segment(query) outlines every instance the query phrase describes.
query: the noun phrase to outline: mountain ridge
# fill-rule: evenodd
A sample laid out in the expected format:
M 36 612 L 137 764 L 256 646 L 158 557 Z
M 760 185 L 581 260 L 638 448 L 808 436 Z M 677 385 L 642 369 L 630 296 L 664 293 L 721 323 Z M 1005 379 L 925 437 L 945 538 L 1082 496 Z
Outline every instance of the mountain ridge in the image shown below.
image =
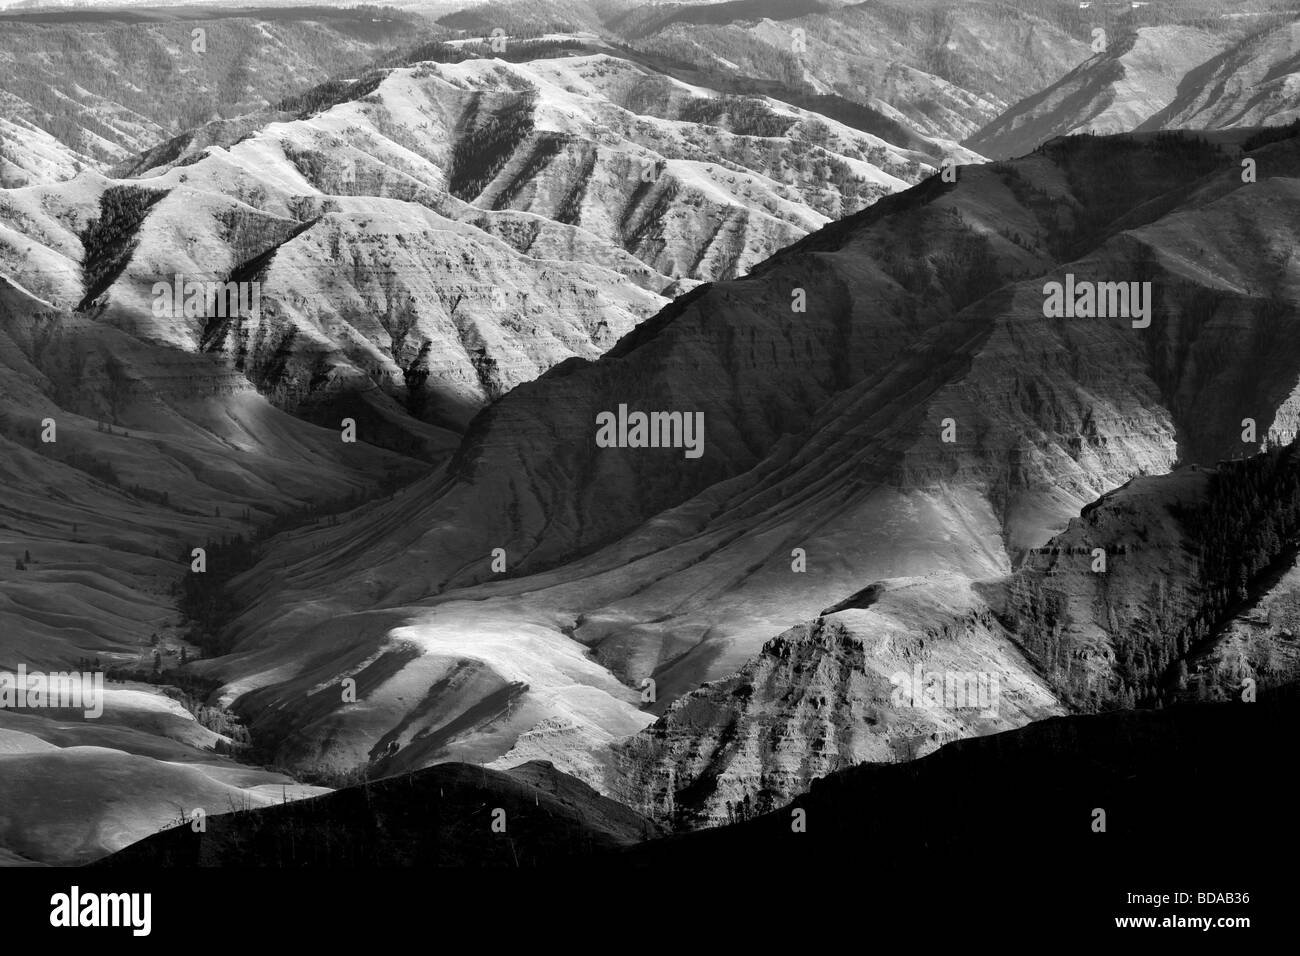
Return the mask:
M 963 168 L 957 184 L 928 184 L 776 259 L 739 282 L 712 283 L 594 364 L 569 363 L 493 404 L 475 421 L 454 462 L 396 500 L 356 515 L 364 534 L 343 527 L 275 545 L 281 556 L 235 586 L 250 608 L 232 631 L 262 658 L 281 659 L 273 632 L 305 626 L 297 616 L 258 621 L 263 606 L 321 609 L 322 591 L 341 574 L 354 582 L 352 597 L 330 594 L 331 616 L 381 613 L 403 623 L 397 634 L 424 647 L 434 674 L 526 630 L 562 659 L 579 647 L 626 689 L 605 685 L 611 711 L 555 697 L 559 686 L 528 681 L 545 729 L 530 735 L 531 715 L 512 708 L 448 745 L 442 760 L 463 753 L 500 761 L 542 756 L 590 781 L 606 780 L 610 726 L 629 726 L 640 681 L 655 679 L 659 701 L 634 718 L 646 722 L 699 684 L 735 673 L 772 638 L 879 579 L 917 578 L 941 592 L 948 574 L 971 581 L 1004 575 L 1098 497 L 1141 473 L 1165 473 L 1182 461 L 1214 461 L 1241 448 L 1239 410 L 1212 404 L 1215 385 L 1251 372 L 1261 434 L 1291 440 L 1287 352 L 1236 330 L 1285 320 L 1264 308 L 1273 294 L 1288 298 L 1284 277 L 1242 252 L 1236 229 L 1265 228 L 1283 236 L 1296 159 L 1294 139 L 1273 143 L 1254 152 L 1272 178 L 1250 186 L 1239 179 L 1239 141 L 1148 136 L 1067 140 L 1015 164 Z M 1149 336 L 1122 320 L 1051 321 L 1043 318 L 1043 278 L 1068 272 L 1155 282 L 1164 291 Z M 709 450 L 697 464 L 670 450 L 597 449 L 592 442 L 596 409 L 653 407 L 666 388 L 680 407 L 705 408 Z M 762 377 L 785 406 L 731 411 L 732 375 Z M 437 731 L 435 719 L 420 731 L 406 723 L 394 764 L 403 770 L 431 757 L 421 746 L 403 759 L 401 745 Z M 792 289 L 820 289 L 808 312 L 782 320 Z M 930 255 L 915 269 L 903 237 L 925 233 Z M 397 725 L 405 708 L 381 688 L 373 701 Z M 321 756 L 315 744 L 297 743 L 282 757 L 309 764 Z M 463 496 L 499 502 L 468 525 Z M 292 713 L 294 690 L 262 690 L 258 709 L 277 699 Z M 322 723 L 336 742 L 351 720 L 341 709 Z M 506 551 L 507 572 L 493 574 L 492 549 Z M 240 650 L 218 669 L 231 676 L 243 668 Z M 957 442 L 941 441 L 945 418 L 957 422 Z M 792 566 L 795 548 L 805 551 L 807 578 Z M 473 692 L 454 707 L 472 710 Z

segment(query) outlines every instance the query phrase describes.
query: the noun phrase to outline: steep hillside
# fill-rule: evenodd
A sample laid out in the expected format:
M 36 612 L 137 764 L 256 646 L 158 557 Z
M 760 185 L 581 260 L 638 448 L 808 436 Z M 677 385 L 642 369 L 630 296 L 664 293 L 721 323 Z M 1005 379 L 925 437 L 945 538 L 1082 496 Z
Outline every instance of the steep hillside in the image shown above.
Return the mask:
M 1297 612 L 1300 608 L 1300 592 L 1296 557 L 1285 553 L 1249 586 L 1250 602 L 1229 609 L 1238 611 L 1186 654 L 1186 680 L 1182 668 L 1175 664 L 1171 681 L 1163 688 L 1167 697 L 1180 701 L 1241 698 L 1246 678 L 1254 680 L 1256 694 L 1296 677 L 1300 672 L 1300 642 L 1297 638 Z
M 698 6 L 659 4 L 642 6 L 608 23 L 638 49 L 669 56 L 703 67 L 802 86 L 818 94 L 835 94 L 874 110 L 880 123 L 898 122 L 925 135 L 962 140 L 1014 103 L 1052 83 L 1087 56 L 1090 18 L 1067 4 L 988 2 L 904 2 L 900 0 L 842 5 L 829 3 L 744 1 Z
M 341 444 L 337 432 L 306 425 L 272 408 L 238 375 L 213 369 L 209 361 L 137 341 L 113 328 L 55 308 L 0 280 L 0 356 L 1 440 L 6 450 L 0 465 L 4 475 L 3 586 L 9 591 L 5 649 L 16 661 L 24 650 L 45 661 L 73 660 L 75 653 L 97 653 L 139 645 L 141 628 L 156 628 L 171 615 L 168 589 L 182 566 L 175 556 L 214 538 L 250 535 L 277 515 L 369 495 L 373 487 L 411 476 L 415 463 L 375 449 Z M 32 554 L 27 568 L 15 570 L 13 555 Z
M 679 829 L 714 826 L 763 814 L 788 803 L 820 777 L 863 762 L 888 763 L 913 759 L 957 738 L 997 732 L 1064 712 L 1052 693 L 1010 642 L 985 605 L 961 578 L 949 576 L 934 580 L 908 579 L 880 582 L 807 624 L 799 625 L 765 644 L 759 654 L 732 676 L 714 681 L 677 700 L 657 723 L 616 747 L 604 788 L 624 802 Z M 897 674 L 959 674 L 963 683 L 961 707 L 917 706 L 910 696 L 899 697 Z M 527 753 L 532 741 L 525 737 L 510 756 Z M 972 694 L 967 702 L 965 682 L 969 676 Z
M 446 458 L 481 405 L 573 356 L 594 358 L 677 293 L 704 280 L 740 275 L 780 247 L 933 171 L 946 146 L 914 137 L 922 152 L 769 98 L 711 91 L 604 53 L 491 61 L 463 51 L 313 88 L 271 110 L 209 125 L 156 147 L 122 179 L 85 171 L 71 180 L 0 191 L 0 440 L 8 499 L 0 505 L 0 668 L 132 670 L 153 698 L 171 681 L 202 680 L 237 638 L 228 625 L 241 606 L 224 584 L 249 566 L 270 530 L 337 525 L 344 511 L 389 493 L 431 458 Z M 413 643 L 389 634 L 403 619 L 377 617 L 371 627 L 318 631 L 300 656 L 308 721 L 329 726 L 337 695 L 322 692 L 342 663 L 357 670 L 363 695 L 410 664 L 413 717 L 398 727 L 382 713 L 363 719 L 375 737 L 315 765 L 326 781 L 364 766 L 423 765 L 505 714 L 505 725 L 466 750 L 489 761 L 546 721 L 578 725 L 593 748 L 632 734 L 650 721 L 621 682 L 569 640 L 539 626 L 522 649 L 515 633 L 466 662 L 452 630 L 446 656 L 413 654 Z M 242 803 L 287 778 L 241 770 L 216 748 L 250 756 L 226 731 L 228 692 L 203 703 L 221 719 L 160 718 L 136 696 L 116 705 L 131 732 L 99 733 L 94 722 L 66 725 L 36 712 L 9 728 L 12 771 L 4 805 L 26 806 L 0 840 L 13 858 L 72 862 L 151 832 L 179 813 L 173 803 Z M 256 283 L 258 309 L 222 316 L 209 290 L 192 310 L 185 282 Z M 107 781 L 74 806 L 45 800 L 46 782 L 83 767 Z M 257 738 L 271 756 L 304 713 L 264 711 Z M 269 675 L 255 668 L 239 690 L 256 702 Z M 57 143 L 35 138 L 43 162 L 65 163 Z M 152 784 L 110 797 L 121 774 Z M 205 548 L 207 568 L 189 572 L 195 548 Z M 341 427 L 354 419 L 357 442 Z
M 1142 26 L 1112 36 L 1105 51 L 1095 54 L 1053 84 L 1025 98 L 966 140 L 969 147 L 994 158 L 1023 155 L 1053 137 L 1084 132 L 1105 133 L 1175 129 L 1214 130 L 1287 123 L 1297 116 L 1297 59 L 1300 55 L 1300 22 L 1273 23 L 1263 29 L 1253 19 Z
M 643 680 L 657 681 L 652 716 L 702 683 L 738 672 L 772 638 L 884 578 L 1000 577 L 1097 498 L 1138 475 L 1164 473 L 1180 462 L 1212 462 L 1242 450 L 1240 419 L 1249 413 L 1278 442 L 1293 438 L 1295 290 L 1281 261 L 1258 250 L 1293 243 L 1300 163 L 1294 137 L 1256 148 L 1261 181 L 1241 183 L 1239 143 L 1156 137 L 1066 140 L 1013 164 L 963 169 L 956 185 L 935 179 L 807 238 L 738 281 L 715 283 L 681 299 L 596 362 L 570 361 L 492 405 L 476 419 L 454 459 L 426 481 L 337 527 L 277 540 L 267 562 L 235 585 L 245 612 L 229 631 L 236 651 L 212 670 L 286 762 L 360 764 L 376 759 L 381 736 L 401 769 L 435 760 L 546 756 L 591 781 L 606 780 L 609 741 L 651 717 L 637 707 Z M 1078 277 L 1153 283 L 1149 327 L 1138 317 L 1045 319 L 1044 283 Z M 706 437 L 698 458 L 679 448 L 598 447 L 597 414 L 619 409 L 703 411 Z M 372 684 L 363 707 L 339 707 L 322 689 L 365 666 L 389 677 Z M 1014 648 L 992 629 L 983 670 L 1013 670 Z M 1010 714 L 1017 721 L 1053 704 L 1048 694 Z M 437 685 L 437 693 L 413 706 L 408 690 Z M 804 289 L 807 312 L 792 308 Z
M 1208 469 L 1193 465 L 1166 475 L 1137 478 L 1085 508 L 1064 533 L 1032 551 L 1014 576 L 971 584 L 955 577 L 878 582 L 770 642 L 735 674 L 682 697 L 654 725 L 615 748 L 603 786 L 632 806 L 679 829 L 718 824 L 770 811 L 809 787 L 814 780 L 847 765 L 911 759 L 955 738 L 988 733 L 1059 713 L 1162 706 L 1176 701 L 1241 699 L 1249 678 L 1253 696 L 1269 696 L 1300 678 L 1300 644 L 1295 637 L 1298 478 L 1295 445 Z M 942 700 L 921 702 L 897 691 L 920 673 L 960 685 Z M 515 753 L 537 748 L 525 737 Z
M 0 117 L 0 189 L 9 189 L 37 182 L 46 182 L 70 179 L 81 169 L 84 158 L 44 130 L 21 118 L 11 120 Z
M 0 569 L 0 672 L 102 672 L 122 668 L 147 674 L 154 659 L 164 673 L 206 652 L 194 639 L 203 625 L 177 606 L 178 582 L 202 547 L 213 579 L 227 580 L 234 572 L 225 542 L 246 541 L 296 513 L 341 510 L 411 477 L 418 463 L 369 446 L 341 445 L 338 433 L 307 424 L 271 407 L 244 379 L 203 358 L 142 341 L 85 316 L 59 309 L 0 278 Z M 283 774 L 251 769 L 215 752 L 232 750 L 231 727 L 223 714 L 203 720 L 167 699 L 156 682 L 123 687 L 110 683 L 100 719 L 44 709 L 0 711 L 0 806 L 5 807 L 0 843 L 25 859 L 74 864 L 137 840 L 198 807 L 216 811 L 279 801 L 304 791 Z
M 1126 132 L 1137 128 L 1171 104 L 1187 74 L 1221 51 L 1230 38 L 1193 27 L 1163 26 L 1146 28 L 1115 39 L 1104 52 L 1097 53 L 1054 84 L 1015 105 L 967 140 L 973 147 L 997 158 L 1024 155 L 1040 144 L 1060 135 L 1088 132 L 1103 134 Z
M 511 37 L 501 56 L 469 34 L 168 137 L 116 171 L 0 190 L 0 441 L 13 494 L 0 505 L 0 667 L 108 669 L 129 675 L 101 722 L 4 712 L 4 858 L 75 863 L 151 833 L 189 806 L 265 804 L 315 792 L 231 759 L 255 760 L 331 786 L 377 776 L 393 815 L 289 862 L 463 862 L 467 852 L 502 863 L 611 852 L 659 826 L 683 830 L 759 819 L 852 765 L 906 763 L 964 737 L 990 736 L 1064 713 L 1236 697 L 1247 677 L 1269 694 L 1296 676 L 1294 568 L 1300 548 L 1294 467 L 1300 351 L 1292 250 L 1300 244 L 1300 140 L 1291 129 L 1057 137 L 1062 116 L 1128 128 L 1177 113 L 1226 127 L 1285 110 L 1291 33 L 1259 32 L 1250 48 L 1204 22 L 1150 23 L 1084 64 L 1007 122 L 1005 136 L 1050 141 L 1017 161 L 989 164 L 951 141 L 1003 107 L 987 90 L 1030 88 L 1079 51 L 1079 13 L 1037 17 L 1022 5 L 785 7 L 743 3 L 640 11 L 564 2 L 532 8 L 619 26 L 629 46 L 591 36 Z M 365 791 L 272 810 L 254 842 L 281 847 L 280 829 L 365 819 Z M 180 827 L 162 839 L 171 861 L 236 859 L 243 843 L 236 819 L 209 838 Z M 72 169 L 85 158 L 39 133 L 2 168 L 11 182 Z M 498 795 L 531 828 L 521 841 L 458 842 Z M 412 825 L 400 783 L 448 805 L 429 843 L 389 842 Z M 186 279 L 256 288 L 256 306 L 229 315 L 183 293 Z M 900 680 L 976 688 L 976 704 L 900 697 Z M 59 803 L 49 788 L 72 773 L 102 781 Z M 1099 294 L 1053 314 L 1051 289 Z M 627 422 L 654 413 L 652 442 Z M 1257 161 L 1258 181 L 1242 182 L 1243 157 Z
M 1285 584 L 1276 578 L 1293 564 L 1300 541 L 1300 470 L 1294 445 L 1207 470 L 1193 466 L 1169 476 L 1140 478 L 1101 499 L 1045 547 L 1034 552 L 1014 578 L 989 592 L 1012 633 L 1075 710 L 1165 703 L 1179 696 L 1237 698 L 1247 677 L 1261 694 L 1295 680 L 1300 670 L 1300 647 L 1286 626 L 1269 628 L 1270 608 L 1287 608 Z M 1244 641 L 1234 614 L 1255 607 L 1244 619 L 1263 625 L 1253 641 Z M 1104 568 L 1097 571 L 1097 548 L 1106 555 Z
M 176 10 L 132 14 L 47 17 L 13 14 L 0 23 L 0 188 L 68 179 L 82 166 L 103 171 L 193 126 L 258 110 L 344 71 L 356 70 L 386 51 L 411 41 L 414 34 L 433 30 L 424 19 L 392 10 L 303 7 L 256 11 Z M 45 134 L 59 144 L 57 161 L 51 160 Z
M 703 280 L 734 277 L 830 219 L 853 212 L 933 171 L 924 155 L 770 99 L 713 94 L 604 54 L 510 63 L 479 58 L 380 70 L 346 86 L 324 88 L 251 126 L 236 123 L 211 139 L 180 139 L 128 182 L 87 175 L 66 186 L 32 187 L 0 194 L 0 269 L 51 303 L 76 308 L 138 337 L 218 356 L 283 409 L 336 428 L 343 417 L 355 418 L 362 439 L 409 453 L 437 456 L 482 405 L 570 357 L 595 358 L 674 294 Z M 257 316 L 177 315 L 153 290 L 183 281 L 257 281 L 262 305 Z M 101 236 L 89 228 L 124 193 L 142 205 L 121 235 Z
M 1146 129 L 1174 128 L 1219 129 L 1244 126 L 1279 125 L 1294 120 L 1300 112 L 1300 22 L 1292 22 L 1251 36 L 1203 63 L 1185 77 L 1176 96 L 1166 107 L 1148 119 L 1141 128 Z

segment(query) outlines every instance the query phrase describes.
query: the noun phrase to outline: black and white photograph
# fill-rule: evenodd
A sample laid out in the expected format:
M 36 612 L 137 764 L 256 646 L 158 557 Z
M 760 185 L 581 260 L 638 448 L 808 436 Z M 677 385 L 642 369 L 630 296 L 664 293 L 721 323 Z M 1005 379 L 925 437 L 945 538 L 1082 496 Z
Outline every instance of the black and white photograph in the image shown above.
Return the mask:
M 0 0 L 0 908 L 12 941 L 203 947 L 505 944 L 511 930 L 549 947 L 739 947 L 738 928 L 772 951 L 789 932 L 799 946 L 1082 945 L 1224 949 L 1282 943 L 1293 931 L 1300 839 L 1293 778 L 1300 727 L 1300 0 L 395 0 L 391 3 Z

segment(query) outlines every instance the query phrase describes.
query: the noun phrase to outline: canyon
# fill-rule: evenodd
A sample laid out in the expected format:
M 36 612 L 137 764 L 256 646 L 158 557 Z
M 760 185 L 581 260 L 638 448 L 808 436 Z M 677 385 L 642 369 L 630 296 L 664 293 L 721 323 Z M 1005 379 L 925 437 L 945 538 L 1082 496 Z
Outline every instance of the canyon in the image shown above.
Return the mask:
M 363 820 L 309 860 L 508 864 L 505 849 L 466 836 L 458 821 L 489 794 L 536 829 L 517 849 L 538 866 L 571 853 L 620 860 L 684 859 L 789 824 L 789 811 L 883 782 L 894 815 L 932 768 L 1018 751 L 1050 764 L 1099 725 L 1158 738 L 1256 696 L 1272 708 L 1300 671 L 1296 306 L 1300 152 L 1291 94 L 1295 30 L 1266 2 L 1243 21 L 1217 22 L 1199 5 L 1124 14 L 1101 53 L 1088 46 L 1091 13 L 1007 1 L 912 10 L 904 4 L 589 4 L 576 1 L 513 11 L 487 3 L 430 24 L 393 13 L 364 28 L 318 13 L 217 17 L 212 28 L 301 51 L 291 70 L 247 75 L 238 96 L 214 93 L 240 74 L 225 60 L 175 79 L 199 113 L 144 108 L 111 83 L 75 108 L 92 139 L 50 121 L 55 68 L 0 104 L 0 669 L 106 671 L 102 716 L 0 709 L 0 861 L 29 864 L 141 858 L 238 858 L 237 828 L 253 819 L 258 840 L 301 826 Z M 899 690 L 898 675 L 964 675 L 989 692 L 981 706 L 945 706 Z M 104 58 L 189 37 L 189 15 L 86 39 Z M 370 789 L 404 829 L 438 788 L 437 845 L 376 837 Z M 1129 309 L 1046 314 L 1048 287 L 1065 282 L 1117 304 L 1130 288 Z M 176 304 L 186 282 L 257 292 L 258 309 Z M 206 845 L 182 825 L 197 808 L 221 821 Z M 28 62 L 9 39 L 0 66 L 15 74 Z

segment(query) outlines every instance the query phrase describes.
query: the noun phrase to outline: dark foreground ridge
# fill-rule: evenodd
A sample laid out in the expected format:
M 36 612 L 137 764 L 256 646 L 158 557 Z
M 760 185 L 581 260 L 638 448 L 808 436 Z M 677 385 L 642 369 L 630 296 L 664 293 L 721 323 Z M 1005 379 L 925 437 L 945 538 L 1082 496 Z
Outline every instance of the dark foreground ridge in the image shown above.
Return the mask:
M 666 838 L 639 816 L 546 764 L 534 763 L 503 773 L 463 764 L 447 764 L 342 790 L 310 800 L 208 818 L 206 834 L 182 826 L 154 835 L 95 864 L 112 867 L 243 866 L 370 867 L 407 866 L 653 868 L 725 867 L 730 873 L 798 873 L 849 866 L 866 880 L 895 881 L 902 872 L 982 879 L 1001 874 L 1022 881 L 1045 873 L 1064 888 L 1097 879 L 1138 889 L 1145 881 L 1174 875 L 1190 889 L 1240 890 L 1295 860 L 1298 823 L 1286 807 L 1300 697 L 1293 686 L 1254 702 L 1188 704 L 1164 709 L 1054 718 L 1008 732 L 951 743 L 925 758 L 901 764 L 865 764 L 829 775 L 787 807 L 742 823 Z M 506 833 L 492 831 L 496 808 L 505 810 Z M 795 831 L 801 810 L 806 831 Z
M 164 867 L 217 866 L 320 867 L 536 867 L 584 857 L 660 835 L 657 825 L 544 762 L 531 762 L 503 772 L 463 763 L 450 763 L 341 789 L 321 797 L 207 818 L 206 832 L 196 833 L 190 825 L 177 826 L 132 845 L 92 865 Z M 505 832 L 500 832 L 501 814 L 503 809 Z

